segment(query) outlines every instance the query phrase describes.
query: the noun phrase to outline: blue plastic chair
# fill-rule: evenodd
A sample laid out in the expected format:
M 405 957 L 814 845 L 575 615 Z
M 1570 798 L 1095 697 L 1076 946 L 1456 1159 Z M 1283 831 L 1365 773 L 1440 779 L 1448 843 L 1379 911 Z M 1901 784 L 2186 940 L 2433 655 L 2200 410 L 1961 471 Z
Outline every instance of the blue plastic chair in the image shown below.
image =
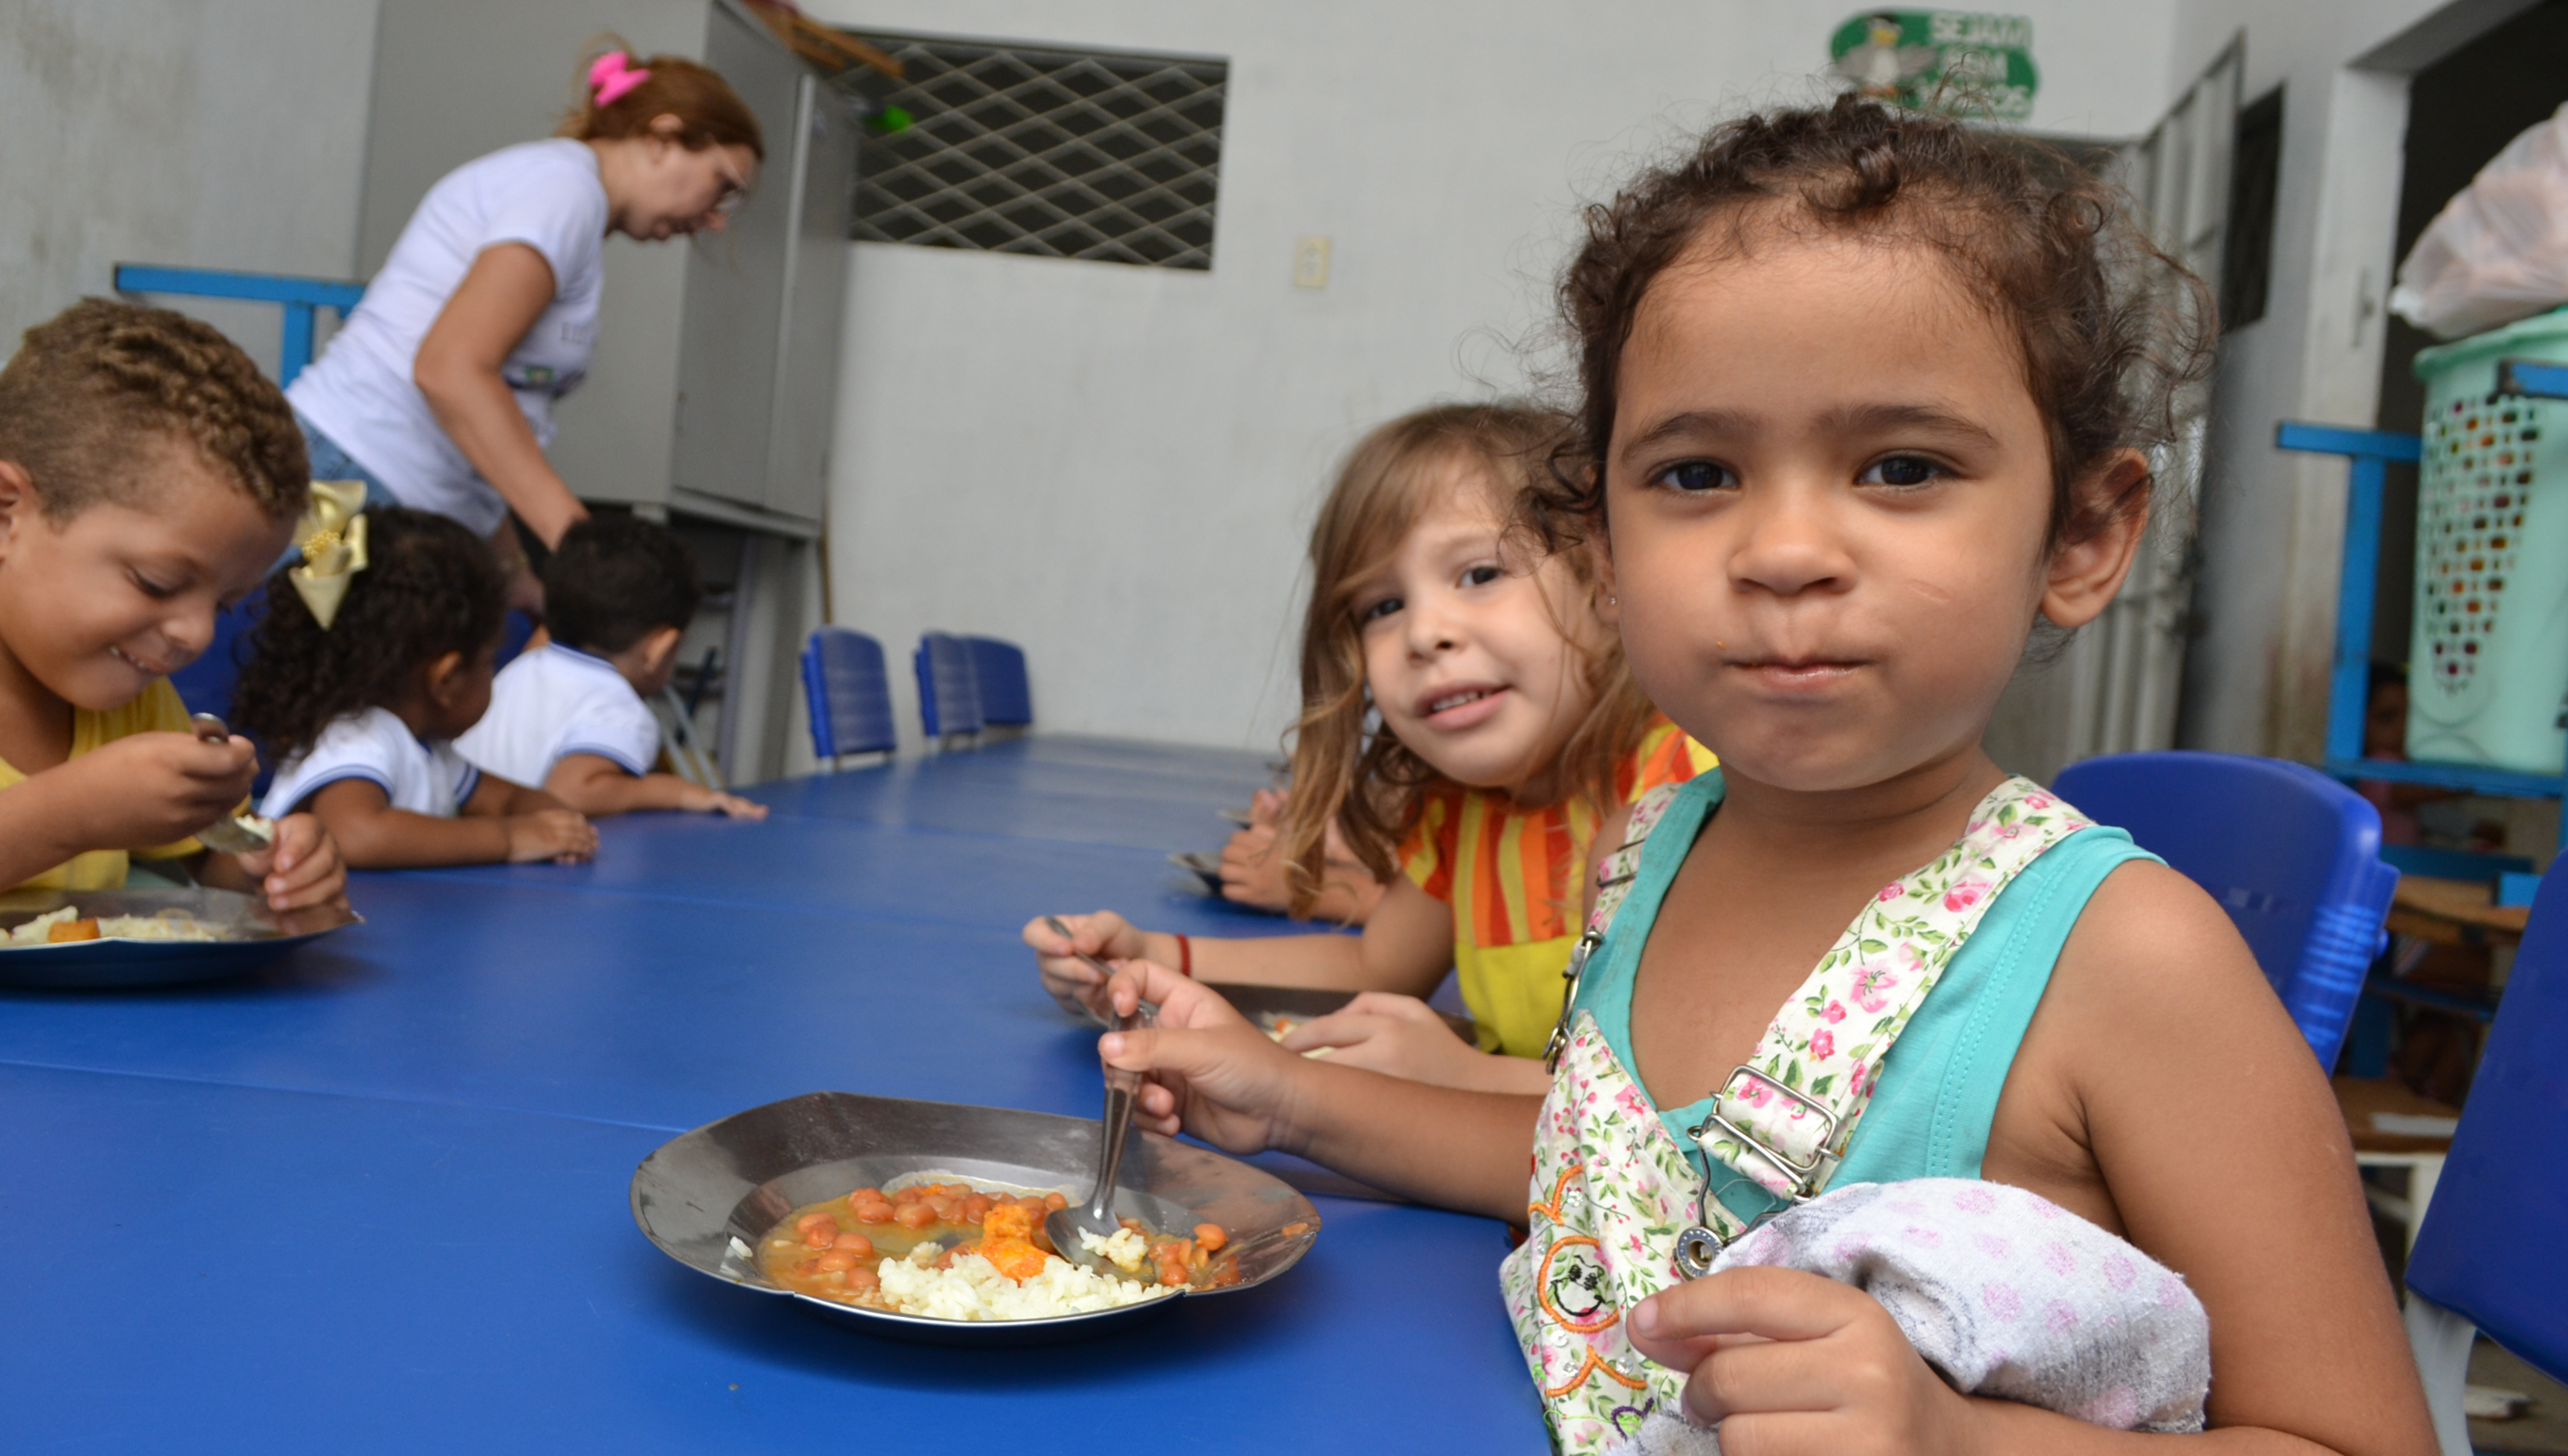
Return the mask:
M 815 757 L 833 769 L 841 756 L 851 753 L 894 751 L 896 732 L 883 650 L 877 640 L 860 632 L 824 626 L 811 634 L 802 655 L 802 670 Z
M 1000 727 L 1032 727 L 1033 717 L 1025 654 L 1020 647 L 999 639 L 973 636 L 964 639 L 970 651 L 984 725 Z
M 2058 795 L 2097 822 L 2123 828 L 2135 842 L 2199 884 L 2227 911 L 2325 1069 L 2333 1069 L 2370 966 L 2385 944 L 2383 927 L 2399 874 L 2380 859 L 2380 820 L 2374 805 L 2353 790 L 2308 766 L 2263 757 L 2174 750 L 2101 756 L 2072 764 L 2055 781 Z
M 190 712 L 209 713 L 227 720 L 232 716 L 232 701 L 240 674 L 251 651 L 256 627 L 264 611 L 264 595 L 255 591 L 238 604 L 216 614 L 213 636 L 206 649 L 193 661 L 169 676 L 170 684 Z
M 2480 1331 L 2553 1379 L 2568 1380 L 2568 1064 L 2558 1053 L 2568 1042 L 2568 873 L 2544 876 L 2442 1171 L 2407 1267 L 2407 1323 L 2444 1456 L 2467 1456 L 2471 1450 L 2461 1400 L 2473 1330 Z
M 985 727 L 972 653 L 965 639 L 945 633 L 931 632 L 923 635 L 912 659 L 919 689 L 922 726 L 927 738 L 940 741 L 978 732 Z

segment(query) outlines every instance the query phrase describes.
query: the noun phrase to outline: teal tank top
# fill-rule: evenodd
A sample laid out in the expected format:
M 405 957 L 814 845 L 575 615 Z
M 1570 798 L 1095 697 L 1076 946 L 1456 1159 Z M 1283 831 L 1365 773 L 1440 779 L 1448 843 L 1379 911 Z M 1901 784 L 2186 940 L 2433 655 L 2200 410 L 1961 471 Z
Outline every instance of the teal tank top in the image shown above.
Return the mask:
M 2135 859 L 2162 864 L 2116 828 L 2096 826 L 2070 835 L 2043 853 L 2002 888 L 1882 1061 L 1878 1082 L 1830 1186 L 1936 1177 L 1979 1178 L 1994 1113 L 2012 1062 L 2063 947 L 2090 895 L 2112 870 Z M 1602 1035 L 1637 1087 L 1642 1083 L 1630 1047 L 1632 993 L 1638 962 L 1672 880 L 1725 793 L 1722 773 L 1716 768 L 1688 782 L 1649 836 L 1631 889 L 1580 979 L 1575 1005 L 1592 1015 Z M 1723 1167 L 1728 1180 L 1715 1193 L 1743 1221 L 1752 1221 L 1781 1206 L 1776 1196 Z M 1658 1115 L 1702 1175 L 1709 1176 L 1708 1160 L 1689 1132 L 1713 1110 L 1708 1096 Z

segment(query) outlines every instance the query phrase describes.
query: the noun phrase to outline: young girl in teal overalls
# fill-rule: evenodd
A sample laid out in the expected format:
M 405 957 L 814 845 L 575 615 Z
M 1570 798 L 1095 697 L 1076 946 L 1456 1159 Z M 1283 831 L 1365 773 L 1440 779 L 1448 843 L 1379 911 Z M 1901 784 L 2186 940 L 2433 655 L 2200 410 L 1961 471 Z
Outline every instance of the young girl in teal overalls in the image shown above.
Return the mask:
M 2104 611 L 2139 546 L 2174 393 L 2202 361 L 2183 324 L 2201 286 L 2144 242 L 2106 190 L 1964 128 L 1854 100 L 1734 121 L 1596 209 L 1561 289 L 1584 386 L 1579 446 L 1527 505 L 1554 544 L 1594 542 L 1633 673 L 1661 710 L 1720 755 L 1723 769 L 1636 803 L 1600 868 L 1604 887 L 1544 1100 L 1410 1084 L 1281 1053 L 1215 997 L 1146 962 L 1125 966 L 1111 994 L 1160 1004 L 1159 1028 L 1105 1036 L 1108 1061 L 1150 1073 L 1142 1120 L 1238 1151 L 1279 1146 L 1420 1199 L 1528 1224 L 1500 1282 L 1559 1446 L 1580 1453 L 1614 1448 L 1655 1409 L 1719 1427 L 1724 1454 L 2118 1451 L 2147 1438 L 2246 1451 L 2431 1452 L 2421 1398 L 2329 1084 L 2218 906 L 2186 880 L 1987 756 L 1982 735 L 2038 622 L 2073 631 Z M 1764 1216 L 1831 1187 L 1936 1177 L 2014 1184 L 2120 1237 L 2182 1277 L 2210 1317 L 2208 1433 L 2146 1438 L 2024 1404 L 1965 1396 L 1937 1377 L 1873 1298 L 1806 1272 L 1755 1267 L 1690 1278 Z

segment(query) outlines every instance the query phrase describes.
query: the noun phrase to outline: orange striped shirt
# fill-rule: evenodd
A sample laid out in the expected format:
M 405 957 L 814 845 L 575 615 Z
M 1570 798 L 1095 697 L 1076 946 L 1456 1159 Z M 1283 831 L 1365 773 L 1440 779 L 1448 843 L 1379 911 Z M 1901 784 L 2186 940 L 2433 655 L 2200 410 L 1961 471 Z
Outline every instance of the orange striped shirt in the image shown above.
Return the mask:
M 1524 1056 L 1538 1056 L 1561 1008 L 1562 974 L 1575 938 L 1582 895 L 1578 882 L 1601 816 L 1581 795 L 1537 809 L 1519 808 L 1504 793 L 1444 783 L 1426 791 L 1421 816 L 1398 851 L 1402 869 L 1422 890 L 1452 908 L 1455 965 L 1462 998 L 1480 1028 L 1483 1048 Z M 1616 772 L 1617 802 L 1626 803 L 1659 784 L 1686 781 L 1716 764 L 1715 756 L 1661 717 Z

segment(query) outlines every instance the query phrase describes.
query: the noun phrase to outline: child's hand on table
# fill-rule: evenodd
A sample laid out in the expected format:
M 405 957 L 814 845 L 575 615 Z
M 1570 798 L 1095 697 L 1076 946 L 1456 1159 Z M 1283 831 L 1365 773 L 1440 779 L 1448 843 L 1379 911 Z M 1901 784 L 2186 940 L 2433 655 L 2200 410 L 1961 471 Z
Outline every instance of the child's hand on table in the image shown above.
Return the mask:
M 769 806 L 726 792 L 689 782 L 682 788 L 677 807 L 688 812 L 719 812 L 729 817 L 756 821 L 765 819 L 770 812 Z
M 266 851 L 229 856 L 246 882 L 256 886 L 272 909 L 282 912 L 344 902 L 346 869 L 337 844 L 318 818 L 309 812 L 292 814 L 275 821 L 275 839 Z
M 1332 1058 L 1339 1065 L 1359 1067 L 1408 1079 L 1468 1090 L 1540 1094 L 1548 1089 L 1549 1075 L 1536 1060 L 1492 1056 L 1461 1040 L 1438 1013 L 1416 997 L 1367 991 L 1338 1012 L 1303 1022 L 1281 1040 L 1283 1048 L 1302 1054 L 1321 1047 L 1335 1047 Z
M 1037 917 L 1027 923 L 1021 937 L 1035 952 L 1044 987 L 1067 1012 L 1106 1019 L 1102 977 L 1078 957 L 1079 952 L 1115 963 L 1149 956 L 1148 936 L 1110 910 L 1088 915 Z M 1073 939 L 1066 944 L 1046 922 L 1057 917 L 1071 929 Z
M 66 838 L 83 849 L 148 847 L 183 840 L 218 819 L 228 817 L 249 794 L 256 772 L 255 752 L 247 739 L 236 734 L 221 742 L 208 742 L 184 732 L 146 732 L 115 739 L 34 777 L 49 781 L 63 806 Z
M 1725 1452 L 1819 1451 L 1907 1456 L 1959 1456 L 1984 1449 L 1973 1404 L 1934 1373 L 1877 1301 L 1851 1286 L 1799 1271 L 1754 1267 L 1728 1270 L 1663 1291 L 1635 1306 L 1626 1323 L 1638 1351 L 1667 1368 L 1691 1372 L 1682 1398 L 1687 1417 L 1700 1426 L 1719 1426 Z
M 1222 899 L 1279 914 L 1288 909 L 1291 891 L 1281 838 L 1281 817 L 1290 802 L 1287 793 L 1265 788 L 1256 792 L 1251 804 L 1251 822 L 1231 835 L 1221 854 Z M 1328 827 L 1324 841 L 1324 881 L 1310 912 L 1312 918 L 1344 924 L 1364 922 L 1379 899 L 1383 888 L 1354 856 L 1335 822 Z
M 1256 908 L 1281 911 L 1289 904 L 1289 889 L 1279 843 L 1278 822 L 1288 799 L 1274 789 L 1260 789 L 1252 796 L 1249 824 L 1236 831 L 1225 844 L 1221 856 L 1222 898 Z
M 1126 1015 L 1144 1000 L 1158 1007 L 1156 1027 L 1106 1033 L 1100 1040 L 1100 1054 L 1110 1065 L 1147 1075 L 1135 1102 L 1134 1123 L 1169 1136 L 1186 1131 L 1225 1151 L 1248 1154 L 1278 1145 L 1291 1126 L 1297 1081 L 1312 1065 L 1279 1046 L 1210 988 L 1143 959 L 1118 962 L 1118 974 L 1106 989 L 1113 1010 Z
M 507 837 L 509 863 L 522 863 L 546 860 L 564 864 L 580 862 L 592 858 L 597 846 L 597 831 L 587 818 L 575 810 L 560 808 L 506 816 L 503 820 Z

